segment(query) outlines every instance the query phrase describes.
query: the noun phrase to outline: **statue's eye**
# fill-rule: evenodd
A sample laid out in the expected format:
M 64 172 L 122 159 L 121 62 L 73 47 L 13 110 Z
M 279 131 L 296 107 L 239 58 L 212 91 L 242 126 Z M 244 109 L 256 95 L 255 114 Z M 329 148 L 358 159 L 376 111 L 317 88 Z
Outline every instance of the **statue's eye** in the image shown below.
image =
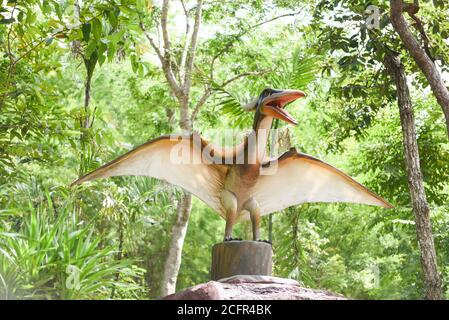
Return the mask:
M 262 94 L 265 98 L 266 97 L 270 96 L 274 93 L 273 90 L 267 89 L 265 89 Z

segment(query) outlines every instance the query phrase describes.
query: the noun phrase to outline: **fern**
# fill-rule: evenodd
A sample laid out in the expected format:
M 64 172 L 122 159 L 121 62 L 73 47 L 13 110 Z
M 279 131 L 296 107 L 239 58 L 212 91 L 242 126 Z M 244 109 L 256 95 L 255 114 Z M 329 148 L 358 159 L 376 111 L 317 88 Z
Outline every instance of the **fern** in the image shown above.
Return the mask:
M 290 60 L 279 60 L 276 64 L 276 69 L 265 76 L 265 82 L 274 88 L 285 89 L 289 89 L 306 90 L 311 83 L 316 80 L 319 69 L 318 61 L 316 57 L 302 57 L 300 48 L 298 46 L 293 52 Z M 224 88 L 214 84 L 214 91 L 215 97 L 218 101 L 217 105 L 221 114 L 231 117 L 233 119 L 232 124 L 233 127 L 241 127 L 251 122 L 252 114 L 241 107 L 250 100 L 248 99 L 243 99 L 242 95 L 255 97 L 262 89 L 255 86 L 242 94 L 238 94 L 227 90 Z M 260 90 L 255 93 L 255 89 Z

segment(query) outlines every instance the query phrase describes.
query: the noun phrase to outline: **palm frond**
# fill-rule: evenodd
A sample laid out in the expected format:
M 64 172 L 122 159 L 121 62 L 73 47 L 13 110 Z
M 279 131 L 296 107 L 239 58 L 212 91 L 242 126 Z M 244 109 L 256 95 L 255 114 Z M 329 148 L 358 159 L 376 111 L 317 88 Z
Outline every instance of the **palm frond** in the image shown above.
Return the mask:
M 243 105 L 247 103 L 249 99 L 245 101 L 244 97 L 243 97 L 219 87 L 214 88 L 215 93 L 215 97 L 218 101 L 217 105 L 221 113 L 230 117 L 233 119 L 232 124 L 233 127 L 241 127 L 251 123 L 252 113 L 247 111 L 242 108 L 242 104 Z
M 265 74 L 265 87 L 269 87 L 281 89 L 291 89 L 306 90 L 309 84 L 316 80 L 319 70 L 318 60 L 317 57 L 304 57 L 299 46 L 293 52 L 290 60 L 281 60 L 277 61 L 275 71 Z M 213 87 L 218 106 L 221 113 L 230 117 L 233 119 L 232 124 L 233 127 L 242 127 L 251 123 L 252 113 L 245 111 L 241 106 L 245 104 L 250 100 L 249 96 L 256 97 L 259 92 L 263 89 L 260 85 L 259 81 L 249 88 L 242 94 L 236 94 L 214 83 Z
M 290 88 L 305 90 L 309 84 L 316 80 L 317 76 L 319 73 L 319 68 L 318 61 L 317 57 L 302 57 L 298 48 L 294 52 L 292 58 L 292 66 L 290 75 L 289 84 Z
M 290 85 L 289 81 L 291 72 L 290 71 L 290 67 L 288 61 L 282 60 L 276 62 L 276 71 L 271 73 L 267 76 L 268 83 L 267 83 L 269 87 L 277 89 L 287 89 Z

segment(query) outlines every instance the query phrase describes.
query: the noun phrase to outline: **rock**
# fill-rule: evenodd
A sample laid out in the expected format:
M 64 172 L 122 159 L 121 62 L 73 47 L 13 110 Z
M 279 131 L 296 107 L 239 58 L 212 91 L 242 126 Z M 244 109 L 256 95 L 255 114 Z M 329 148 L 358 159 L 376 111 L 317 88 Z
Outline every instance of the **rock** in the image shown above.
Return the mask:
M 212 281 L 194 286 L 174 294 L 161 298 L 164 300 L 261 300 L 347 300 L 344 296 L 323 290 L 312 289 L 301 287 L 296 280 L 265 276 L 244 276 L 238 275 L 216 281 Z
M 276 277 L 272 276 L 252 275 L 236 275 L 238 276 L 234 276 L 218 280 L 219 282 L 226 283 L 275 283 L 280 284 L 295 285 L 299 286 L 299 282 L 293 279 L 289 279 Z

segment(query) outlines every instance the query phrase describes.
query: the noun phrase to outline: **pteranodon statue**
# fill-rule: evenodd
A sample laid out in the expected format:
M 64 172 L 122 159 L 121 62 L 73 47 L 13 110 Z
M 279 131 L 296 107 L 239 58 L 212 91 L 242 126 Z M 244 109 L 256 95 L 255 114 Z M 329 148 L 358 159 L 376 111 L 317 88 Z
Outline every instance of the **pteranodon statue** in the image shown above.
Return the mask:
M 306 95 L 301 91 L 265 89 L 255 101 L 246 105 L 244 109 L 255 111 L 253 129 L 241 144 L 228 149 L 210 145 L 197 134 L 181 136 L 162 136 L 147 142 L 75 181 L 76 185 L 91 180 L 115 176 L 149 176 L 163 180 L 180 187 L 196 196 L 220 214 L 226 221 L 224 241 L 232 240 L 232 230 L 235 223 L 244 220 L 252 220 L 253 240 L 260 240 L 260 217 L 296 205 L 307 202 L 344 202 L 365 204 L 392 208 L 389 203 L 338 169 L 318 159 L 291 149 L 276 159 L 264 161 L 268 135 L 274 118 L 296 125 L 296 121 L 285 109 L 286 105 Z M 188 156 L 177 157 L 186 151 Z M 272 172 L 264 175 L 264 170 Z

